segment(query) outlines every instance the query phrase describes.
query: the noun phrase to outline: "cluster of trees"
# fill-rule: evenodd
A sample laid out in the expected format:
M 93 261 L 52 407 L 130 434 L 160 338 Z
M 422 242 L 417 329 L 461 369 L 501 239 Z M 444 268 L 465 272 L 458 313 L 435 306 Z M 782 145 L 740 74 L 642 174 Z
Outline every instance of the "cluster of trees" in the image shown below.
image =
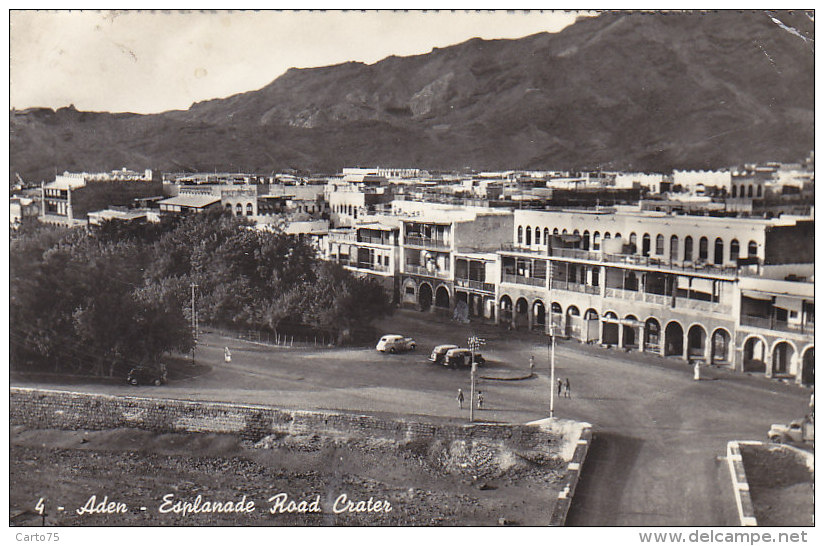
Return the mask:
M 14 368 L 115 376 L 138 364 L 153 364 L 165 353 L 190 351 L 194 343 L 191 327 L 191 285 L 196 283 L 198 322 L 222 328 L 278 331 L 284 328 L 308 327 L 336 334 L 343 343 L 375 318 L 392 312 L 390 301 L 380 283 L 370 278 L 358 278 L 339 266 L 319 259 L 311 246 L 299 238 L 281 233 L 260 233 L 244 220 L 221 212 L 166 218 L 160 224 L 111 222 L 86 230 L 64 230 L 40 225 L 21 230 L 10 242 L 10 317 L 11 361 Z

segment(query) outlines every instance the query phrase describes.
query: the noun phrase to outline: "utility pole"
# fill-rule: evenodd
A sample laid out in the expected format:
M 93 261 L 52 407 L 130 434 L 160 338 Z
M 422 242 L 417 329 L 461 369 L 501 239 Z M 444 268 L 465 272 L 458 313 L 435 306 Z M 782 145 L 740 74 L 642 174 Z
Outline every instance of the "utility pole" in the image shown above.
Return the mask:
M 554 405 L 555 383 L 555 347 L 556 345 L 554 324 L 551 324 L 550 328 L 551 344 L 550 369 L 551 369 L 550 388 L 550 418 L 554 418 Z
M 194 342 L 192 349 L 192 363 L 195 364 L 195 349 L 197 341 L 198 335 L 198 325 L 196 305 L 195 292 L 198 286 L 196 283 L 192 282 L 190 286 L 191 286 L 191 311 L 192 333 Z
M 556 387 L 555 384 L 555 348 L 556 344 L 555 333 L 555 327 L 552 310 L 550 306 L 550 328 L 551 344 L 550 367 L 551 371 L 550 384 L 550 418 L 554 418 L 554 396 Z M 552 261 L 550 260 L 548 269 L 549 283 L 550 301 L 552 301 L 552 297 L 554 266 Z

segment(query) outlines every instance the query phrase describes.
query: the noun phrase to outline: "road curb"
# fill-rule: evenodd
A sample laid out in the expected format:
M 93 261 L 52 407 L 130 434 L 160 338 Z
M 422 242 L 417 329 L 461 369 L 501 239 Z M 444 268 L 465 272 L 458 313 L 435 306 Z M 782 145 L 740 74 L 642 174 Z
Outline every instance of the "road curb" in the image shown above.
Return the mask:
M 550 521 L 549 526 L 564 526 L 566 521 L 571 503 L 576 489 L 592 438 L 592 431 L 591 426 L 587 424 L 582 429 L 572 458 L 567 465 L 567 472 L 561 484 L 561 489 L 558 494 Z
M 758 526 L 752 502 L 745 470 L 742 459 L 740 448 L 740 444 L 758 443 L 760 442 L 746 442 L 730 441 L 727 445 L 727 460 L 729 468 L 741 526 Z

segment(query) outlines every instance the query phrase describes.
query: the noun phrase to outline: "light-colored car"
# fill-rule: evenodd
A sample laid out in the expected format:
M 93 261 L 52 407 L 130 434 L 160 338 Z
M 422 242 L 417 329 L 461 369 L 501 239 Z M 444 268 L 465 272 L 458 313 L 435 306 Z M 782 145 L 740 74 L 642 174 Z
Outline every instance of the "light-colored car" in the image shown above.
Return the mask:
M 799 444 L 806 443 L 812 443 L 814 440 L 814 425 L 808 418 L 792 420 L 789 424 L 773 424 L 768 433 L 768 438 L 771 442 L 778 443 L 795 443 Z
M 447 351 L 443 363 L 445 366 L 454 368 L 466 366 L 470 366 L 471 362 L 472 354 L 470 350 L 466 348 L 454 348 Z M 480 364 L 484 364 L 484 359 L 480 353 L 475 352 L 474 357 L 476 363 Z
M 383 336 L 379 341 L 376 347 L 376 351 L 393 353 L 415 350 L 416 346 L 414 339 L 395 334 L 389 334 Z
M 443 345 L 439 345 L 433 348 L 429 358 L 430 361 L 436 364 L 442 364 L 444 360 L 446 354 L 449 350 L 458 348 L 458 345 L 445 344 Z

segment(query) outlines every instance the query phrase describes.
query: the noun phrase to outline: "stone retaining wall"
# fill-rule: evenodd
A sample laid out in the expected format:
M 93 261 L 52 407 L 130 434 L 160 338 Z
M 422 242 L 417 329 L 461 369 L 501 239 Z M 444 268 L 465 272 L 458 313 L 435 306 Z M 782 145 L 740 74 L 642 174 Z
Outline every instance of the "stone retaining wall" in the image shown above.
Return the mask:
M 440 424 L 416 422 L 400 419 L 385 419 L 372 416 L 334 412 L 288 410 L 266 406 L 230 403 L 132 397 L 13 387 L 10 391 L 10 424 L 42 428 L 101 430 L 122 427 L 142 429 L 160 433 L 195 432 L 236 434 L 252 440 L 276 433 L 295 435 L 314 434 L 332 436 L 380 437 L 403 441 L 435 437 L 445 440 L 486 440 L 499 441 L 520 449 L 537 449 L 560 456 L 563 437 L 534 425 L 458 424 Z

